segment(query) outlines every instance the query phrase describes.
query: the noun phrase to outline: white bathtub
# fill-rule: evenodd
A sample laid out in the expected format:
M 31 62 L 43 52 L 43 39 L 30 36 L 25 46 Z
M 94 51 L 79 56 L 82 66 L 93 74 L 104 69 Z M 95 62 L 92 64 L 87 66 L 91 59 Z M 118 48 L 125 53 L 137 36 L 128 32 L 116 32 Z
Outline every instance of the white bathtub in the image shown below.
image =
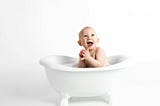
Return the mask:
M 112 84 L 112 81 L 114 74 L 120 71 L 122 71 L 126 68 L 128 63 L 127 62 L 128 59 L 124 56 L 122 55 L 118 55 L 110 56 L 109 59 L 110 66 L 98 68 L 78 68 L 74 65 L 78 63 L 78 59 L 73 57 L 58 55 L 50 55 L 52 56 L 47 56 L 43 58 L 40 60 L 40 64 L 45 67 L 47 77 L 50 83 L 55 90 L 60 94 L 61 98 L 60 102 L 59 103 L 60 106 L 68 106 L 68 101 L 70 97 L 81 97 L 79 98 L 86 97 L 84 98 L 92 97 L 103 100 L 107 103 L 109 104 L 111 103 L 110 98 L 110 92 Z

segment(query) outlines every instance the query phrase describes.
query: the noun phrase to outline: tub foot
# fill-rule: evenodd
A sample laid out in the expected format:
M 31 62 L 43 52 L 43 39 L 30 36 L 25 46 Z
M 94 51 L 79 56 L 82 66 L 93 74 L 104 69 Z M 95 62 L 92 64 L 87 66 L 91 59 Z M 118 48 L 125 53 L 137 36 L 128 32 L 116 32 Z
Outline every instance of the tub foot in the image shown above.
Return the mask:
M 59 106 L 68 106 L 68 101 L 70 97 L 69 95 L 64 94 L 60 96 L 62 97 L 61 98 Z
M 106 103 L 110 105 L 112 104 L 111 99 L 111 93 L 109 92 L 107 93 L 105 93 L 105 94 L 101 96 L 101 99 Z

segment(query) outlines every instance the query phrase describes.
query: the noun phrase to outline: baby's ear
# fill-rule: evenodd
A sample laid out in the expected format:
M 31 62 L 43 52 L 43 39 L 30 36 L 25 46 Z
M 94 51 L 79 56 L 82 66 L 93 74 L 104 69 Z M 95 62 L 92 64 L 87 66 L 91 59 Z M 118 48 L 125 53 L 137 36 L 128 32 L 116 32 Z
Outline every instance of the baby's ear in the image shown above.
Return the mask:
M 79 39 L 78 43 L 81 47 L 82 46 L 81 41 Z

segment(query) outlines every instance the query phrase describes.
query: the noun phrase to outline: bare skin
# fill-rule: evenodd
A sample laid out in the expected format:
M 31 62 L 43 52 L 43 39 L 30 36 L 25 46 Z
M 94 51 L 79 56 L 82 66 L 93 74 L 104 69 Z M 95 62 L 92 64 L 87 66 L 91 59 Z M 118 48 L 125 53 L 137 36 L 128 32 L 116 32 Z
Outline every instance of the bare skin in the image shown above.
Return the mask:
M 103 67 L 109 65 L 105 52 L 102 48 L 98 47 L 97 48 L 98 41 L 99 43 L 99 39 L 96 35 L 96 33 L 94 29 L 90 27 L 86 27 L 82 29 L 79 34 L 79 39 L 78 43 L 79 45 L 84 47 L 85 48 L 81 50 L 79 54 L 79 62 L 78 67 L 80 68 L 95 67 Z

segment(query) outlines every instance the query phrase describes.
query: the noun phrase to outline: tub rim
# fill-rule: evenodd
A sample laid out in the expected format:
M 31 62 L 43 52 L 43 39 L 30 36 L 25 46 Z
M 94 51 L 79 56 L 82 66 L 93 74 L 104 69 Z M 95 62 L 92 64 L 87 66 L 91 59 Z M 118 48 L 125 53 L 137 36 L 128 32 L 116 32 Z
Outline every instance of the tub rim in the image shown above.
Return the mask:
M 126 58 L 126 59 L 116 64 L 111 65 L 104 67 L 88 68 L 81 68 L 68 66 L 59 64 L 47 64 L 46 60 L 45 62 L 46 58 L 54 56 L 60 56 L 72 58 L 76 60 L 77 58 L 65 55 L 49 55 L 47 56 L 46 56 L 40 59 L 39 61 L 40 65 L 41 65 L 45 68 L 54 69 L 61 71 L 70 72 L 95 72 L 106 71 L 110 71 L 124 69 L 130 66 L 129 57 L 130 56 L 122 55 L 112 55 L 107 57 L 116 56 L 121 56 Z

